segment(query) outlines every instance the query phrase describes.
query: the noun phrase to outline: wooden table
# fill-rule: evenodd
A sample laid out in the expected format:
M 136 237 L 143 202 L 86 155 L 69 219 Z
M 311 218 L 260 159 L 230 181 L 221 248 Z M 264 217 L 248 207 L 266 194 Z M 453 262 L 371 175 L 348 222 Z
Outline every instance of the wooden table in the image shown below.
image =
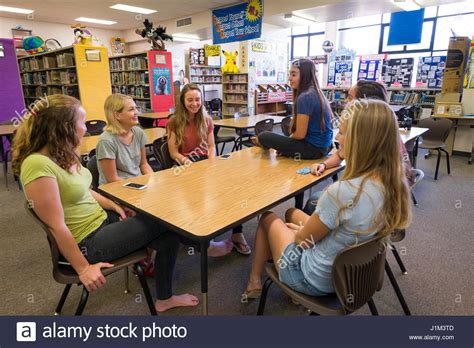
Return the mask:
M 219 157 L 194 163 L 188 167 L 178 167 L 154 173 L 103 185 L 98 188 L 105 195 L 155 219 L 171 230 L 194 241 L 200 245 L 201 257 L 201 275 L 202 313 L 207 316 L 208 308 L 208 282 L 207 249 L 211 239 L 301 193 L 318 183 L 332 177 L 345 167 L 340 167 L 327 170 L 322 176 L 296 174 L 296 171 L 317 162 L 316 160 L 297 161 L 293 158 L 277 157 L 274 150 L 263 150 L 257 146 L 232 153 L 229 159 L 223 160 Z M 121 187 L 126 181 L 149 185 L 146 190 L 132 190 Z
M 169 117 L 167 116 L 173 113 L 169 112 L 151 112 L 149 113 L 144 113 L 139 115 L 138 117 L 144 118 L 155 119 L 163 119 Z
M 7 124 L 5 125 L 0 125 L 0 153 L 2 157 L 3 163 L 3 172 L 4 174 L 6 187 L 8 187 L 8 179 L 7 175 L 8 165 L 8 160 L 6 157 L 7 155 L 3 145 L 4 138 L 7 140 L 11 139 L 11 137 L 16 129 L 18 128 L 11 124 Z
M 264 114 L 258 114 L 258 115 L 242 117 L 238 118 L 230 118 L 218 120 L 214 120 L 214 126 L 218 126 L 224 128 L 236 129 L 234 130 L 238 133 L 238 138 L 235 142 L 238 143 L 237 149 L 242 149 L 242 137 L 245 130 L 250 128 L 254 128 L 257 122 L 268 119 L 272 119 L 274 122 L 274 124 L 281 124 L 284 117 Z
M 408 131 L 403 130 L 405 129 L 400 129 L 400 134 L 402 142 L 405 144 L 410 141 L 414 139 L 416 139 L 415 144 L 413 151 L 413 167 L 416 168 L 416 161 L 418 152 L 419 138 L 422 134 L 426 133 L 429 129 L 428 128 L 414 127 L 410 127 L 412 128 Z
M 83 138 L 82 142 L 79 147 L 79 151 L 81 156 L 87 156 L 90 152 L 96 148 L 100 136 L 88 136 Z M 149 128 L 143 130 L 147 138 L 147 145 L 151 145 L 155 140 L 164 136 L 166 132 L 166 130 L 162 128 Z

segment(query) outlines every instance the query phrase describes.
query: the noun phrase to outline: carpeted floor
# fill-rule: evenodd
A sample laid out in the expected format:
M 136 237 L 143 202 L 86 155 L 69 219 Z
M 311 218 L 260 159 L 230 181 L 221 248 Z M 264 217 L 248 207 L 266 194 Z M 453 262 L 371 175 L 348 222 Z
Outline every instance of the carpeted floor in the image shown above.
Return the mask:
M 472 252 L 474 227 L 472 217 L 474 202 L 474 172 L 465 157 L 452 156 L 452 175 L 446 175 L 445 160 L 441 164 L 440 175 L 437 181 L 433 180 L 436 159 L 432 157 L 425 160 L 422 152 L 418 158 L 418 167 L 425 171 L 425 179 L 416 187 L 415 192 L 419 205 L 414 208 L 414 219 L 405 239 L 396 245 L 408 270 L 408 275 L 402 275 L 391 253 L 386 254 L 413 315 L 474 315 Z M 63 287 L 56 283 L 51 276 L 51 260 L 47 243 L 43 233 L 27 215 L 23 208 L 24 194 L 18 190 L 10 171 L 9 178 L 9 189 L 5 188 L 3 175 L 0 179 L 0 295 L 0 315 L 52 315 Z M 241 303 L 241 296 L 251 264 L 251 258 L 233 252 L 226 257 L 209 259 L 209 314 L 214 315 L 255 315 L 258 302 Z M 130 294 L 123 294 L 123 272 L 107 277 L 107 284 L 97 292 L 91 295 L 84 314 L 89 315 L 148 315 L 137 277 L 130 276 Z M 176 267 L 174 293 L 188 292 L 199 295 L 200 288 L 199 255 L 192 255 L 183 247 Z M 266 315 L 305 315 L 304 309 L 295 305 L 277 288 L 273 287 L 267 300 Z M 386 277 L 382 290 L 375 295 L 374 300 L 381 315 L 403 315 L 402 309 Z M 63 310 L 63 314 L 70 315 L 74 313 L 81 293 L 79 287 L 73 287 Z M 200 315 L 200 307 L 172 309 L 163 315 Z M 252 246 L 256 227 L 256 218 L 244 223 L 244 232 Z M 277 207 L 275 211 L 282 216 L 295 201 L 291 200 Z M 370 315 L 368 308 L 364 307 L 354 315 Z M 154 293 L 154 286 L 150 279 L 150 287 Z M 323 183 L 314 189 L 324 188 Z

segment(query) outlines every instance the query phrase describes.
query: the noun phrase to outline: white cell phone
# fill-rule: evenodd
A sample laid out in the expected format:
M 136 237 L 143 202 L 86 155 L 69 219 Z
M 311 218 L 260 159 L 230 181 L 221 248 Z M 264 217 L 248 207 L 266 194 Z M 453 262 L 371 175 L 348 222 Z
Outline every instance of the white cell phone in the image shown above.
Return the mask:
M 231 155 L 229 154 L 224 154 L 220 156 L 220 159 L 226 160 L 226 159 L 230 158 Z
M 138 184 L 136 183 L 131 183 L 131 182 L 123 185 L 123 187 L 133 189 L 139 190 L 143 190 L 143 189 L 147 188 L 147 185 Z

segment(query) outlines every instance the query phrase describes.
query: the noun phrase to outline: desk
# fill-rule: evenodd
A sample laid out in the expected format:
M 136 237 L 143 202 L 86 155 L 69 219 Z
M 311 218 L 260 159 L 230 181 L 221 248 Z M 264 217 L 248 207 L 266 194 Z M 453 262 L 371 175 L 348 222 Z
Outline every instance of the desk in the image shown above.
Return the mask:
M 416 162 L 418 151 L 419 137 L 423 134 L 425 133 L 430 129 L 426 128 L 416 127 L 412 127 L 410 130 L 405 132 L 404 129 L 400 129 L 400 136 L 403 143 L 405 144 L 414 139 L 416 139 L 413 151 L 413 167 L 416 168 Z
M 454 125 L 453 129 L 450 135 L 446 141 L 446 146 L 449 153 L 452 154 L 453 151 L 466 152 L 470 152 L 470 157 L 468 161 L 469 164 L 472 164 L 472 160 L 474 149 L 474 135 L 472 129 L 474 125 L 474 116 L 440 116 L 434 115 L 433 118 L 445 118 L 449 119 L 453 121 Z
M 8 180 L 7 176 L 8 164 L 8 160 L 6 157 L 7 155 L 5 150 L 4 149 L 4 143 L 3 145 L 4 138 L 8 140 L 12 137 L 11 136 L 17 128 L 14 125 L 8 124 L 4 125 L 0 125 L 0 153 L 2 157 L 3 163 L 3 172 L 4 174 L 6 187 L 8 187 Z
M 236 142 L 238 142 L 238 149 L 242 149 L 242 138 L 244 130 L 251 128 L 254 128 L 257 122 L 268 119 L 273 119 L 274 124 L 281 124 L 284 117 L 264 114 L 258 114 L 258 115 L 236 118 L 230 118 L 219 120 L 214 120 L 214 126 L 218 126 L 224 128 L 235 129 L 238 135 L 238 138 Z
M 344 167 L 328 169 L 322 176 L 296 174 L 297 170 L 317 162 L 317 160 L 297 161 L 292 158 L 277 157 L 274 150 L 264 150 L 256 146 L 232 153 L 229 159 L 223 161 L 218 157 L 197 162 L 188 167 L 179 167 L 103 185 L 98 188 L 104 195 L 157 220 L 169 229 L 198 243 L 201 251 L 201 277 L 202 311 L 205 316 L 208 312 L 208 282 L 207 249 L 211 239 L 287 200 L 341 171 Z M 149 185 L 146 190 L 132 190 L 121 187 L 126 181 Z
M 88 136 L 83 138 L 82 142 L 79 147 L 79 152 L 81 156 L 87 156 L 90 152 L 96 148 L 100 136 Z M 164 136 L 166 132 L 164 128 L 151 128 L 143 130 L 147 138 L 147 145 L 151 145 L 155 140 Z

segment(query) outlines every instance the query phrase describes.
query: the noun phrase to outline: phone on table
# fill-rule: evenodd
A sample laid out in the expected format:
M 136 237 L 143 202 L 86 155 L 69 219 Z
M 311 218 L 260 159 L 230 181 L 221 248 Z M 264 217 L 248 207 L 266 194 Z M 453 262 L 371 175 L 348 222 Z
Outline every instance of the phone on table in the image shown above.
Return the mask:
M 230 158 L 231 155 L 229 154 L 224 154 L 219 157 L 224 160 L 225 160 L 229 158 Z
M 136 183 L 131 183 L 131 182 L 123 185 L 124 188 L 127 188 L 139 190 L 143 190 L 143 189 L 147 188 L 147 185 L 140 184 Z

